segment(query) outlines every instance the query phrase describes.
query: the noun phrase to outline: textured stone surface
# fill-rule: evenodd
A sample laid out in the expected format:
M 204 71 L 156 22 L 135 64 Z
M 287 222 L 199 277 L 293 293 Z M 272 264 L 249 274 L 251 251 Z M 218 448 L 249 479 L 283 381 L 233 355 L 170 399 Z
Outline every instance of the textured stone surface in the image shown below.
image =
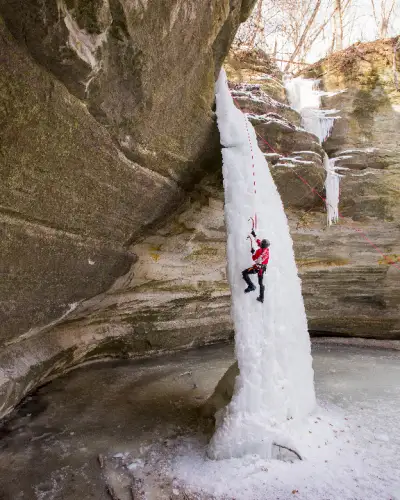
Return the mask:
M 126 272 L 134 258 L 124 245 L 144 225 L 163 215 L 164 211 L 177 201 L 182 192 L 175 182 L 130 161 L 116 148 L 108 132 L 97 123 L 84 106 L 59 83 L 18 48 L 4 26 L 0 25 L 2 71 L 0 75 L 1 103 L 0 111 L 1 135 L 1 174 L 2 186 L 0 194 L 2 277 L 0 288 L 1 312 L 0 337 L 3 342 L 40 324 L 45 324 L 65 312 L 70 304 L 94 295 L 109 287 L 116 277 Z
M 396 222 L 400 213 L 400 93 L 395 87 L 393 68 L 393 48 L 398 39 L 392 39 L 366 44 L 358 44 L 323 61 L 313 67 L 307 72 L 307 76 L 320 78 L 323 88 L 331 92 L 340 92 L 324 98 L 323 105 L 327 108 L 335 108 L 340 110 L 341 119 L 336 121 L 331 137 L 323 145 L 331 158 L 338 158 L 336 165 L 350 170 L 342 172 L 346 176 L 342 182 L 341 197 L 341 210 L 344 216 L 349 216 L 356 220 L 364 219 L 369 217 L 386 222 Z M 397 68 L 400 68 L 400 54 L 397 54 Z M 396 230 L 396 223 L 392 228 Z
M 341 118 L 335 122 L 332 134 L 323 146 L 331 158 L 337 158 L 336 166 L 343 167 L 341 184 L 340 211 L 343 217 L 339 225 L 321 233 L 318 245 L 326 249 L 326 258 L 332 261 L 329 272 L 317 269 L 305 277 L 305 290 L 309 279 L 322 280 L 332 302 L 324 305 L 320 294 L 313 299 L 313 305 L 310 309 L 312 327 L 317 330 L 339 332 L 348 326 L 350 334 L 392 338 L 400 336 L 400 290 L 398 286 L 400 275 L 400 95 L 395 85 L 393 69 L 393 48 L 397 39 L 391 39 L 365 44 L 358 44 L 316 64 L 306 75 L 320 78 L 323 88 L 331 92 L 340 92 L 324 98 L 323 107 L 339 109 Z M 317 318 L 311 313 L 314 309 L 330 311 L 330 317 Z M 296 250 L 302 259 L 305 253 L 298 244 Z M 400 65 L 400 55 L 397 53 L 397 69 Z M 342 262 L 339 267 L 335 262 Z
M 109 0 L 31 0 L 0 0 L 0 172 L 2 187 L 0 195 L 0 218 L 1 224 L 0 345 L 58 318 L 81 300 L 98 294 L 108 288 L 116 278 L 127 271 L 134 258 L 129 246 L 150 225 L 172 212 L 184 199 L 186 189 L 211 166 L 219 162 L 218 137 L 212 111 L 214 96 L 214 80 L 239 23 L 248 13 L 254 0 L 218 0 L 207 2 L 172 0 L 155 3 Z
M 0 331 L 1 360 L 0 365 L 0 414 L 5 413 L 27 391 L 45 379 L 83 360 L 93 350 L 93 357 L 170 349 L 190 343 L 183 329 L 166 341 L 165 335 L 154 333 L 150 340 L 143 338 L 144 325 L 152 321 L 151 304 L 141 310 L 142 318 L 134 336 L 130 316 L 141 308 L 127 309 L 114 321 L 106 308 L 94 322 L 102 326 L 97 330 L 59 328 L 65 317 L 83 301 L 100 295 L 98 302 L 103 305 L 102 293 L 109 289 L 117 277 L 126 273 L 136 258 L 131 245 L 175 210 L 187 197 L 186 191 L 211 168 L 218 169 L 220 164 L 219 141 L 213 114 L 214 81 L 239 24 L 248 14 L 255 0 L 238 0 L 145 2 L 89 0 L 0 0 L 0 171 L 2 186 L 0 197 L 1 240 Z M 163 312 L 171 328 L 181 303 L 172 291 Z M 122 331 L 129 336 L 128 346 L 116 339 Z M 120 329 L 108 326 L 107 321 L 116 324 L 123 317 Z
M 84 100 L 91 114 L 104 125 L 127 156 L 144 166 L 175 179 L 190 181 L 188 174 L 188 163 L 194 169 L 199 167 L 199 160 L 214 152 L 213 148 L 216 144 L 211 112 L 214 78 L 228 50 L 239 23 L 246 15 L 255 0 L 201 0 L 169 0 L 161 2 L 134 2 L 126 0 L 33 0 L 28 3 L 23 0 L 0 0 L 0 11 L 14 36 L 24 45 L 35 59 L 65 84 L 71 93 Z

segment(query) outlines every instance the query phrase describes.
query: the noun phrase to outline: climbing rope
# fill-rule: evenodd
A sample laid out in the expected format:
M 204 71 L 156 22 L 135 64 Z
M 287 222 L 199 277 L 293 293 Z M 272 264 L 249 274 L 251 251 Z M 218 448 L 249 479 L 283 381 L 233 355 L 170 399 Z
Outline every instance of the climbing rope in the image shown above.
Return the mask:
M 256 184 L 255 169 L 254 154 L 251 139 L 250 132 L 248 126 L 248 120 L 244 113 L 243 115 L 244 119 L 248 137 L 250 148 L 252 162 L 252 166 L 253 184 L 254 195 L 256 195 L 257 191 L 256 190 Z M 255 230 L 257 229 L 257 215 L 258 214 L 254 213 L 254 217 L 251 218 L 252 222 L 252 229 Z
M 376 244 L 372 242 L 368 236 L 359 228 L 349 227 L 360 234 L 384 259 L 387 263 L 395 267 L 400 270 L 400 264 L 390 261 L 390 257 L 383 252 Z M 325 198 L 314 188 L 309 184 L 307 180 L 297 173 L 294 169 L 290 169 L 303 183 L 309 187 L 311 191 L 319 197 L 325 204 L 325 206 L 330 206 Z M 252 161 L 253 175 L 254 177 L 254 158 L 250 135 L 247 123 L 247 119 L 245 118 L 246 127 L 248 135 L 252 157 Z M 281 155 L 272 147 L 267 140 L 263 137 L 254 129 L 257 136 L 259 138 L 268 146 L 271 151 L 279 155 Z M 232 97 L 238 108 L 244 114 L 238 101 L 233 95 Z M 338 215 L 340 219 L 345 219 L 345 218 L 338 210 Z M 254 193 L 256 193 L 256 185 L 254 179 Z

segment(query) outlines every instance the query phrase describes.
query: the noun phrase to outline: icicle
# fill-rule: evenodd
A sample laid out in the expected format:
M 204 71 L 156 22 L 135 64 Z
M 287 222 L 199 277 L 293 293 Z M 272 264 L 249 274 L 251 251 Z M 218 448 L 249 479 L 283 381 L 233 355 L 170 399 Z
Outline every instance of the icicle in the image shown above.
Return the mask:
M 339 218 L 339 214 L 338 207 L 339 203 L 340 187 L 340 176 L 336 173 L 335 168 L 335 159 L 329 159 L 326 153 L 324 159 L 324 167 L 326 171 L 326 178 L 325 182 L 326 194 L 327 219 L 328 225 L 330 225 L 337 222 Z
M 318 90 L 319 84 L 319 80 L 304 79 L 300 78 L 286 79 L 285 86 L 288 93 L 288 98 L 292 108 L 296 110 L 301 115 L 303 127 L 309 132 L 315 134 L 319 139 L 322 144 L 329 136 L 332 130 L 335 121 L 338 117 L 329 116 L 338 112 L 338 110 L 324 110 L 320 109 L 321 105 L 321 96 L 330 94 Z
M 321 144 L 328 138 L 331 133 L 334 123 L 338 116 L 329 116 L 338 112 L 337 110 L 321 110 L 321 95 L 334 95 L 330 93 L 319 91 L 319 80 L 304 79 L 300 78 L 287 79 L 285 85 L 291 106 L 301 115 L 302 125 L 307 131 L 317 136 Z M 327 221 L 329 225 L 338 221 L 339 215 L 338 207 L 339 203 L 339 190 L 340 176 L 335 172 L 334 161 L 331 162 L 325 153 L 324 162 L 324 167 L 326 171 L 326 178 L 325 182 L 326 194 Z

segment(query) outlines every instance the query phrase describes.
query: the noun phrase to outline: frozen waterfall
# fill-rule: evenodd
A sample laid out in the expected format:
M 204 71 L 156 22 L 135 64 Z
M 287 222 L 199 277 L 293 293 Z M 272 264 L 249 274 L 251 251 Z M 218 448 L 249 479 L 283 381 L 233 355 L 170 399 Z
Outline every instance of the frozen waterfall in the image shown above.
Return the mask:
M 216 431 L 209 445 L 208 453 L 210 457 L 218 459 L 254 454 L 267 458 L 275 457 L 276 448 L 274 444 L 290 446 L 297 424 L 315 408 L 315 398 L 312 363 L 306 317 L 288 224 L 281 200 L 263 154 L 258 147 L 254 129 L 245 116 L 235 107 L 228 88 L 225 72 L 222 70 L 216 85 L 217 116 L 222 148 L 225 198 L 225 217 L 227 229 L 228 276 L 232 295 L 232 313 L 235 330 L 236 355 L 241 373 L 236 379 L 234 393 L 231 403 L 216 416 Z M 249 220 L 255 213 L 258 221 L 257 235 L 270 240 L 270 260 L 264 280 L 266 286 L 265 303 L 256 302 L 257 292 L 243 294 L 246 285 L 242 278 L 241 271 L 252 264 L 247 237 L 251 228 Z
M 301 115 L 302 125 L 307 131 L 317 136 L 321 144 L 328 138 L 332 130 L 335 120 L 339 117 L 331 115 L 339 113 L 336 109 L 330 110 L 321 110 L 321 96 L 326 95 L 332 95 L 332 93 L 324 92 L 319 90 L 319 81 L 297 77 L 298 78 L 286 79 L 285 85 L 291 107 Z M 324 167 L 326 171 L 326 179 L 325 183 L 326 193 L 327 223 L 330 225 L 338 220 L 339 216 L 338 208 L 339 200 L 340 176 L 335 170 L 334 161 L 330 161 L 325 153 L 324 162 Z

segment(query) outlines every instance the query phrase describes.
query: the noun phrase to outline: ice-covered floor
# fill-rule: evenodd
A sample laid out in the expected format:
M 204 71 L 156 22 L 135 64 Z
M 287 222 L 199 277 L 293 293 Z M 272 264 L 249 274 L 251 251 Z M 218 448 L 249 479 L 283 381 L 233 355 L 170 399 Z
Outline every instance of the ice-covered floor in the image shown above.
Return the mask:
M 400 353 L 395 351 L 330 345 L 316 345 L 313 351 L 317 396 L 322 409 L 304 426 L 303 439 L 308 451 L 304 461 L 293 464 L 260 460 L 254 457 L 218 462 L 204 461 L 205 443 L 204 428 L 199 428 L 197 409 L 212 391 L 217 381 L 232 361 L 232 346 L 215 346 L 142 362 L 122 362 L 98 364 L 77 370 L 43 388 L 20 409 L 0 432 L 0 498 L 5 500 L 34 499 L 47 500 L 110 499 L 107 487 L 121 500 L 206 499 L 282 500 L 292 498 L 312 500 L 361 500 L 400 499 Z M 105 458 L 100 468 L 99 455 Z

